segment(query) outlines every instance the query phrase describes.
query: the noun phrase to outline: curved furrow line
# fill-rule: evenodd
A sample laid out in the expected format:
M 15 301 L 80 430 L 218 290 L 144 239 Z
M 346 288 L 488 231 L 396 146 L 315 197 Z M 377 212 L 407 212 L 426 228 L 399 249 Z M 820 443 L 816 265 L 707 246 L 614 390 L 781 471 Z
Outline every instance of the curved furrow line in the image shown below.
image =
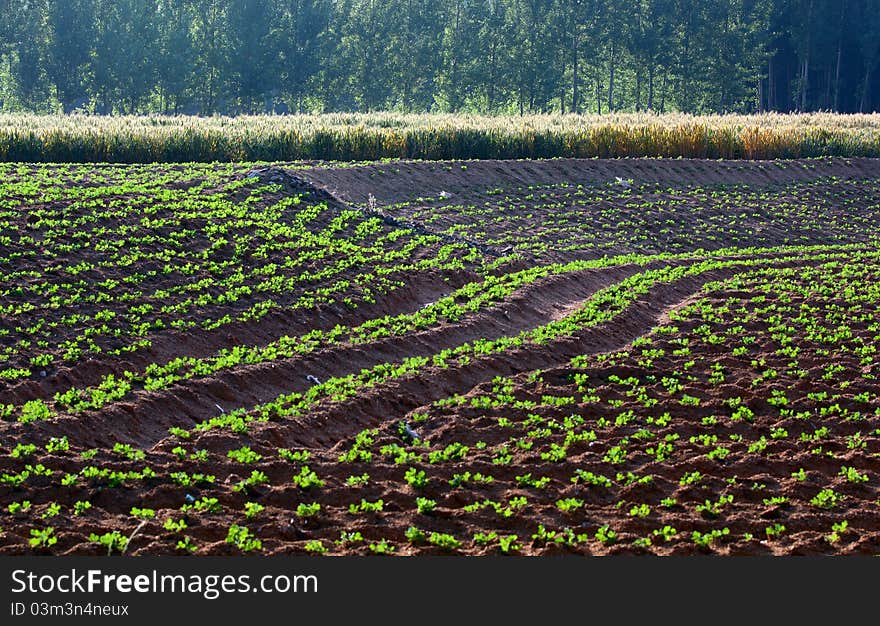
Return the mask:
M 297 358 L 238 366 L 206 377 L 185 380 L 160 391 L 136 391 L 130 397 L 101 409 L 74 416 L 62 415 L 55 419 L 27 424 L 8 424 L 5 436 L 11 440 L 24 435 L 67 436 L 71 442 L 87 446 L 111 445 L 117 441 L 148 447 L 167 436 L 169 426 L 189 427 L 203 419 L 239 408 L 270 402 L 282 394 L 307 391 L 312 385 L 307 375 L 323 381 L 413 356 L 430 357 L 447 348 L 452 348 L 479 338 L 495 339 L 534 329 L 562 317 L 597 291 L 652 267 L 661 266 L 659 261 L 647 266 L 625 265 L 553 275 L 529 284 L 508 299 L 454 323 L 445 323 L 430 329 L 362 344 L 342 345 Z
M 252 437 L 269 445 L 280 447 L 332 448 L 361 430 L 397 420 L 438 400 L 455 395 L 465 395 L 496 376 L 508 376 L 565 365 L 575 356 L 611 352 L 623 349 L 658 325 L 669 312 L 690 300 L 708 283 L 728 279 L 755 266 L 730 266 L 656 286 L 610 321 L 591 327 L 542 345 L 531 343 L 522 347 L 475 359 L 466 364 L 446 368 L 432 366 L 421 369 L 415 373 L 365 390 L 347 401 L 337 402 L 325 400 L 312 407 L 307 414 L 287 419 L 258 423 L 253 428 Z M 768 263 L 773 267 L 796 267 L 810 265 L 815 259 L 805 258 Z
M 338 324 L 356 325 L 382 316 L 409 312 L 479 278 L 476 273 L 466 270 L 430 270 L 416 272 L 406 277 L 405 285 L 390 292 L 373 303 L 362 302 L 353 310 L 341 304 L 321 305 L 311 310 L 299 309 L 271 311 L 258 320 L 238 321 L 210 330 L 200 328 L 183 331 L 173 329 L 151 333 L 151 347 L 132 352 L 125 357 L 94 359 L 68 366 L 63 366 L 47 378 L 23 381 L 0 391 L 0 404 L 19 404 L 37 398 L 51 398 L 55 393 L 74 388 L 85 388 L 99 385 L 108 374 L 121 375 L 124 371 L 140 372 L 153 363 L 165 363 L 181 355 L 202 358 L 210 357 L 218 351 L 240 345 L 264 345 L 286 335 L 295 336 L 316 330 L 328 331 Z
M 267 407 L 289 394 L 306 407 L 300 415 L 283 421 L 282 433 L 270 435 L 291 445 L 326 446 L 382 418 L 402 414 L 440 398 L 467 391 L 490 377 L 555 366 L 583 352 L 603 352 L 623 347 L 652 327 L 666 311 L 696 293 L 706 282 L 721 279 L 759 264 L 771 266 L 802 265 L 816 260 L 851 256 L 850 252 L 815 256 L 774 256 L 767 254 L 721 261 L 667 264 L 663 270 L 700 270 L 665 283 L 660 281 L 605 321 L 564 335 L 557 329 L 598 294 L 623 287 L 630 292 L 627 280 L 662 271 L 631 265 L 552 275 L 533 283 L 512 298 L 459 322 L 362 345 L 343 345 L 302 357 L 239 367 L 202 378 L 183 381 L 160 392 L 136 391 L 130 400 L 118 402 L 97 411 L 27 424 L 11 424 L 5 434 L 10 441 L 37 436 L 67 436 L 73 445 L 104 446 L 119 442 L 149 447 L 165 439 L 171 426 L 186 428 L 234 411 L 280 411 Z M 358 388 L 341 402 L 321 399 L 321 392 L 330 395 L 315 379 L 331 384 L 372 371 L 419 358 L 436 364 L 438 355 L 451 359 L 464 348 L 463 354 L 474 354 L 454 365 L 425 367 L 415 374 L 387 376 L 366 392 Z M 496 340 L 499 346 L 483 355 L 472 348 Z M 556 335 L 544 333 L 556 324 Z

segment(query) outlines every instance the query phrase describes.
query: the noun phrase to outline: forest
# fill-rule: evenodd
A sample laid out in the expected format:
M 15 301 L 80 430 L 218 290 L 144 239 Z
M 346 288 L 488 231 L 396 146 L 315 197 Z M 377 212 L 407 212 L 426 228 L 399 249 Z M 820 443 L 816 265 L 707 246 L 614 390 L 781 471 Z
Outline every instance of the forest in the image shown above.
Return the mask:
M 203 115 L 395 111 L 500 114 L 637 112 L 736 113 L 809 111 L 872 112 L 880 103 L 880 0 L 72 0 L 0 0 L 0 112 L 127 114 L 153 113 Z

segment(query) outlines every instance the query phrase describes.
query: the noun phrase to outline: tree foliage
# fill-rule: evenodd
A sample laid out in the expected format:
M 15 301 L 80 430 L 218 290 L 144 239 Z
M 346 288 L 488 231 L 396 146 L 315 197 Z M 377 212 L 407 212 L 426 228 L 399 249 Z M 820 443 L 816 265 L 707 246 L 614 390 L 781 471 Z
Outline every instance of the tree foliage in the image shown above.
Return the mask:
M 730 112 L 831 110 L 849 112 L 874 110 L 880 103 L 880 0 L 0 0 L 0 110 L 227 114 L 273 112 L 372 111 L 376 110 L 505 113 L 640 111 Z

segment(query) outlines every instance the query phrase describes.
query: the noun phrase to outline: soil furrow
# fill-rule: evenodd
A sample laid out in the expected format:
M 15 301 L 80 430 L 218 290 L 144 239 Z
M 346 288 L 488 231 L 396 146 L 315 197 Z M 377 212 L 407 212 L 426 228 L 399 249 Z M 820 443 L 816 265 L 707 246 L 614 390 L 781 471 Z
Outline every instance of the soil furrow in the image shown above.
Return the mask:
M 52 371 L 44 378 L 28 379 L 0 391 L 0 403 L 19 404 L 35 398 L 45 398 L 74 387 L 81 388 L 97 385 L 108 374 L 120 375 L 126 371 L 139 372 L 152 363 L 164 364 L 182 355 L 198 358 L 210 357 L 219 350 L 239 345 L 264 345 L 285 336 L 297 336 L 316 330 L 329 330 L 338 324 L 356 325 L 378 317 L 412 312 L 470 282 L 481 280 L 480 276 L 473 272 L 461 270 L 452 272 L 433 271 L 412 273 L 406 277 L 406 284 L 373 303 L 362 303 L 353 310 L 341 304 L 320 307 L 310 310 L 280 310 L 271 312 L 256 321 L 234 322 L 214 330 L 192 329 L 185 331 L 170 330 L 151 334 L 151 347 L 132 352 L 124 358 L 105 356 L 99 360 L 91 359 Z
M 861 158 L 826 158 L 807 161 L 766 161 L 679 159 L 555 159 L 538 163 L 530 160 L 488 161 L 452 161 L 440 163 L 409 161 L 344 168 L 317 167 L 297 170 L 297 174 L 344 202 L 366 203 L 372 195 L 379 204 L 389 204 L 424 196 L 436 196 L 443 191 L 464 196 L 481 195 L 488 189 L 495 187 L 541 185 L 560 183 L 613 183 L 617 177 L 633 179 L 635 183 L 648 182 L 678 185 L 696 185 L 718 184 L 777 185 L 832 176 L 843 178 L 876 177 L 880 171 L 879 159 Z
M 315 407 L 305 416 L 257 426 L 255 436 L 270 445 L 321 448 L 331 447 L 362 430 L 401 418 L 440 399 L 458 394 L 463 396 L 496 376 L 506 376 L 564 365 L 573 357 L 584 354 L 596 354 L 621 350 L 655 326 L 673 309 L 690 300 L 706 283 L 729 278 L 750 268 L 727 267 L 657 286 L 610 322 L 586 329 L 574 335 L 543 345 L 530 344 L 524 348 L 473 359 L 469 364 L 446 368 L 431 366 L 414 375 L 372 388 L 349 401 L 338 403 L 325 402 Z M 779 267 L 804 265 L 805 261 L 788 261 L 773 265 Z
M 413 356 L 428 356 L 479 338 L 495 339 L 535 328 L 560 318 L 597 291 L 644 270 L 665 264 L 658 262 L 649 266 L 627 265 L 554 275 L 534 282 L 505 301 L 454 323 L 445 323 L 432 329 L 364 344 L 339 346 L 300 358 L 243 366 L 208 377 L 184 381 L 161 391 L 138 391 L 127 399 L 98 411 L 21 426 L 13 423 L 7 429 L 7 437 L 12 438 L 26 431 L 33 435 L 38 430 L 46 436 L 67 435 L 71 443 L 90 446 L 110 445 L 119 441 L 147 447 L 164 438 L 170 426 L 190 427 L 196 422 L 237 408 L 253 406 L 273 400 L 281 394 L 306 391 L 312 385 L 306 377 L 310 375 L 321 380 L 356 373 L 363 369 Z
M 532 283 L 505 302 L 455 322 L 424 331 L 364 344 L 338 346 L 299 358 L 236 367 L 207 377 L 183 381 L 161 391 L 138 391 L 126 399 L 97 411 L 25 425 L 10 424 L 5 435 L 12 441 L 23 435 L 67 436 L 72 445 L 106 446 L 121 442 L 148 448 L 165 438 L 171 426 L 189 428 L 201 421 L 236 409 L 270 402 L 280 395 L 306 391 L 311 385 L 308 375 L 322 381 L 412 357 L 430 356 L 479 338 L 496 339 L 536 328 L 564 317 L 595 293 L 639 272 L 665 265 L 660 261 L 648 266 L 626 265 L 553 275 Z M 561 365 L 577 354 L 605 352 L 620 349 L 649 330 L 673 307 L 692 297 L 705 283 L 735 274 L 737 268 L 726 268 L 657 287 L 610 322 L 543 346 L 530 344 L 527 348 L 475 359 L 469 365 L 446 368 L 430 367 L 417 376 L 380 386 L 350 401 L 327 407 L 317 406 L 306 419 L 294 419 L 284 427 L 295 432 L 281 437 L 290 445 L 326 446 L 359 429 L 454 394 L 463 393 L 493 377 Z M 773 258 L 765 253 L 756 258 Z M 790 260 L 780 265 L 799 264 Z M 336 431 L 341 424 L 345 434 Z

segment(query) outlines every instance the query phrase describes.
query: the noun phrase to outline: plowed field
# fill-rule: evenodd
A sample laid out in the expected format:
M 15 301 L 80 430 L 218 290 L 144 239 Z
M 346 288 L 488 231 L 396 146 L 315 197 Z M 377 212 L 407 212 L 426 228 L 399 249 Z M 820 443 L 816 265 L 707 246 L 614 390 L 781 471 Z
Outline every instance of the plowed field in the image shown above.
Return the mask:
M 0 554 L 596 554 L 877 554 L 880 550 L 880 365 L 880 161 L 871 159 L 781 161 L 561 160 L 109 166 L 0 164 Z

